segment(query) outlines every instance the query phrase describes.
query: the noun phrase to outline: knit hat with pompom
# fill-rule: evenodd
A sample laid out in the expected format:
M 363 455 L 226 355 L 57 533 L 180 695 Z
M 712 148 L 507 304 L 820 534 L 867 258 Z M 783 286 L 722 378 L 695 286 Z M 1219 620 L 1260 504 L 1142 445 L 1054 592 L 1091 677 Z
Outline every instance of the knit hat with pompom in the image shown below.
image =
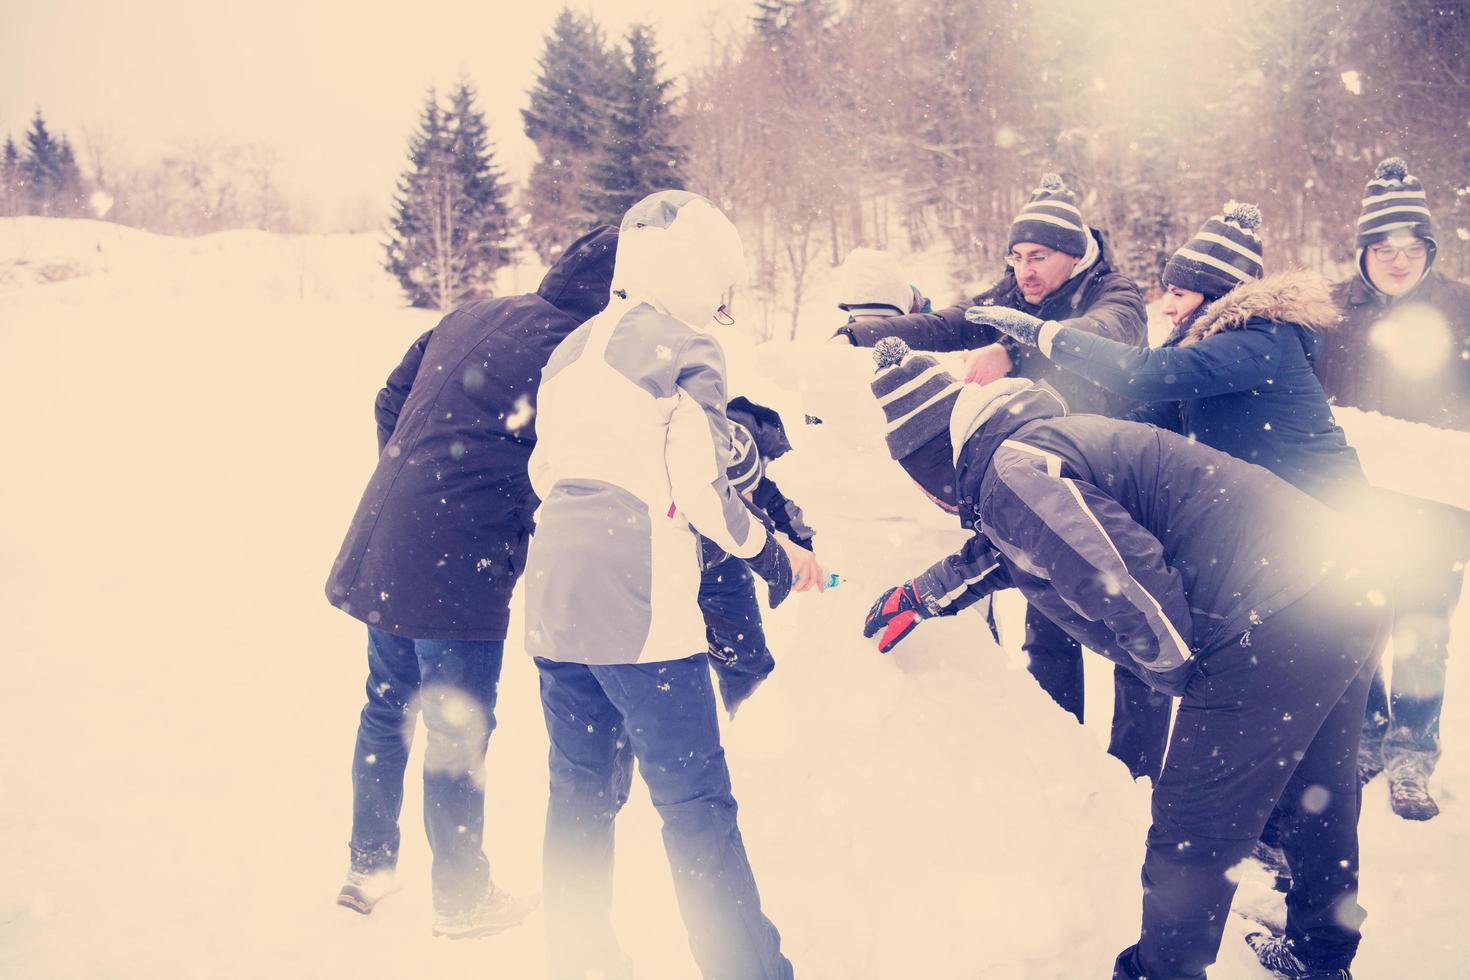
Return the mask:
M 886 418 L 886 440 L 892 459 L 901 460 L 915 452 L 935 437 L 942 435 L 947 442 L 951 411 L 962 384 L 944 369 L 931 354 L 911 352 L 904 341 L 895 336 L 878 341 L 873 352 L 878 371 L 870 384 Z
M 1008 247 L 1013 249 L 1018 243 L 1031 243 L 1040 245 L 1080 258 L 1086 254 L 1090 236 L 1077 205 L 1077 196 L 1057 173 L 1046 173 L 1027 203 L 1014 219 L 1009 232 Z
M 1261 220 L 1260 209 L 1253 204 L 1230 201 L 1223 206 L 1221 214 L 1211 217 L 1195 235 L 1171 257 L 1164 270 L 1163 281 L 1165 285 L 1202 293 L 1207 301 L 1219 298 L 1243 283 L 1261 278 L 1263 274 L 1263 245 L 1257 229 Z
M 1366 185 L 1356 235 L 1356 247 L 1360 251 L 1396 235 L 1414 235 L 1434 245 L 1435 241 L 1425 192 L 1419 179 L 1409 173 L 1407 163 L 1401 157 L 1390 157 L 1377 164 L 1374 176 Z

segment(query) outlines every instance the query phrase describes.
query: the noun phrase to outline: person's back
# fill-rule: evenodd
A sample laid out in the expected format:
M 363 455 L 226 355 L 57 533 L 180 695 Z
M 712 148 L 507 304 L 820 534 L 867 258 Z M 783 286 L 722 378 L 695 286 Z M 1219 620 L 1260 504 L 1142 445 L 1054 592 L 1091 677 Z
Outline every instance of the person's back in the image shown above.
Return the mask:
M 958 479 L 963 501 L 973 499 L 982 529 L 1021 526 L 1014 511 L 1019 508 L 1030 518 L 1045 497 L 1030 493 L 1026 485 L 1041 459 L 1048 473 L 1078 486 L 1089 503 L 1106 496 L 1101 506 L 1117 508 L 1162 546 L 1161 561 L 1177 578 L 1190 610 L 1191 634 L 1184 637 L 1193 651 L 1202 651 L 1237 634 L 1311 590 L 1326 575 L 1342 539 L 1331 511 L 1263 469 L 1156 427 L 1087 415 L 1062 415 L 1056 399 L 1037 392 L 1020 396 L 1004 416 L 969 434 L 958 454 Z M 1080 579 L 1098 573 L 1082 555 L 1060 548 L 1055 561 L 1079 563 L 1075 570 L 1051 566 L 1016 585 L 1053 620 L 1088 634 L 1090 647 L 1129 668 L 1157 688 L 1177 695 L 1188 669 L 1163 679 L 1118 645 L 1108 623 L 1083 619 L 1051 586 L 1052 580 L 1075 572 Z M 1023 567 L 1049 548 L 1040 540 L 1010 547 L 1001 533 L 991 539 Z M 1072 499 L 1046 484 L 1060 510 L 1038 515 L 1056 527 L 1072 512 Z
M 610 919 L 614 819 L 627 796 L 634 758 L 664 823 L 664 840 L 692 950 L 704 976 L 791 977 L 775 927 L 765 917 L 736 821 L 736 808 L 716 717 L 705 627 L 699 606 L 701 534 L 766 578 L 773 607 L 790 591 L 792 568 L 776 538 L 748 510 L 726 475 L 731 456 L 723 354 L 702 328 L 725 311 L 720 299 L 744 277 L 743 249 L 733 224 L 705 199 L 684 191 L 664 191 L 636 203 L 622 221 L 611 304 L 561 343 L 548 364 L 539 393 L 539 438 L 529 470 L 542 504 L 527 567 L 526 649 L 535 659 L 551 749 L 544 864 L 548 967 L 552 980 L 629 974 Z
M 535 506 L 525 466 L 535 439 L 534 402 L 540 371 L 555 344 L 607 303 L 617 233 L 604 225 L 572 244 L 545 277 L 537 294 L 472 302 L 454 311 L 413 344 L 375 401 L 379 459 L 326 583 L 330 602 L 367 625 L 369 671 L 353 762 L 353 817 L 348 875 L 337 904 L 367 915 L 389 887 L 399 855 L 399 816 L 415 715 L 422 713 L 428 734 L 425 752 L 425 823 L 433 858 L 434 933 L 458 938 L 495 931 L 518 922 L 531 906 L 494 887 L 483 845 L 485 760 L 494 714 L 512 591 L 523 564 Z
M 509 598 L 523 565 L 536 501 L 526 470 L 536 437 L 536 394 L 543 366 L 558 343 L 607 303 L 617 231 L 604 225 L 570 245 L 533 294 L 475 301 L 450 313 L 412 346 L 375 403 L 380 457 L 328 580 L 328 600 L 359 620 L 405 637 L 504 639 Z

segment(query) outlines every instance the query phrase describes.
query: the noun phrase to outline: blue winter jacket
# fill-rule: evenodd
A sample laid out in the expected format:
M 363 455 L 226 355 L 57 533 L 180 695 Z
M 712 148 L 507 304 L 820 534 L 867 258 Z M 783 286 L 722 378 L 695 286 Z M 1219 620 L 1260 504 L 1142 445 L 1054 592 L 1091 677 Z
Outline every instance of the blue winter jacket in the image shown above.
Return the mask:
M 1313 366 L 1322 331 L 1335 327 L 1338 315 L 1326 281 L 1310 273 L 1286 272 L 1238 287 L 1183 324 L 1158 348 L 1137 348 L 1064 326 L 1052 338 L 1050 357 L 1057 365 L 1118 393 L 1146 403 L 1123 418 L 1152 424 L 1190 437 L 1237 458 L 1260 465 L 1316 498 L 1330 501 L 1365 482 L 1360 462 L 1336 421 Z

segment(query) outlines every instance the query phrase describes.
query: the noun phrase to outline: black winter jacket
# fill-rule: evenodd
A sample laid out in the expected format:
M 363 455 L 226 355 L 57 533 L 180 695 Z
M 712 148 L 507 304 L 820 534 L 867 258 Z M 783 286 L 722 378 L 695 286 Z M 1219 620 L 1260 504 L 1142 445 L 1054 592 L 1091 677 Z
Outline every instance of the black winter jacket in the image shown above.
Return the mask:
M 536 293 L 474 302 L 453 311 L 415 342 L 378 396 L 375 408 L 381 454 L 326 583 L 328 601 L 364 622 L 409 639 L 505 639 L 509 599 L 522 568 L 537 501 L 527 475 L 527 462 L 535 441 L 535 400 L 542 370 L 559 341 L 606 306 L 616 249 L 617 230 L 603 225 L 571 245 L 549 271 Z
M 970 323 L 963 315 L 970 305 L 993 305 L 1020 310 L 1104 338 L 1134 346 L 1147 344 L 1147 316 L 1142 296 L 1133 280 L 1113 270 L 1106 258 L 1101 233 L 1091 230 L 1101 252 L 1095 264 L 1036 305 L 1026 302 L 1010 269 L 994 287 L 975 297 L 971 303 L 952 306 L 933 313 L 854 321 L 843 328 L 858 346 L 871 347 L 884 337 L 896 336 L 905 340 L 912 349 L 934 351 L 970 350 L 999 342 L 1007 348 L 1013 365 L 1010 375 L 1048 383 L 1063 396 L 1071 412 L 1116 416 L 1128 410 L 1137 403 L 1057 367 L 1038 351 L 1017 343 L 988 326 Z
M 1415 290 L 1394 301 L 1356 276 L 1335 286 L 1332 294 L 1341 311 L 1341 325 L 1329 335 L 1315 366 L 1327 394 L 1340 404 L 1446 428 L 1470 431 L 1470 285 L 1450 279 L 1432 270 Z M 1422 371 L 1405 372 L 1394 366 L 1394 354 L 1403 354 L 1412 364 L 1431 352 L 1423 349 L 1403 349 L 1430 343 L 1423 330 L 1443 326 L 1448 345 L 1429 358 Z M 1374 328 L 1381 323 L 1388 327 L 1382 346 L 1373 339 Z
M 916 580 L 930 615 L 950 614 L 997 589 L 1016 586 L 1036 608 L 1080 642 L 1129 669 L 1157 691 L 1181 695 L 1199 659 L 1224 644 L 1239 642 L 1251 628 L 1311 591 L 1339 564 L 1346 536 L 1335 513 L 1263 469 L 1155 427 L 1090 415 L 1064 416 L 1056 394 L 1034 385 L 971 431 L 958 454 L 957 481 L 962 523 L 976 533 L 959 552 L 933 565 Z M 964 409 L 964 395 L 956 401 L 956 418 Z

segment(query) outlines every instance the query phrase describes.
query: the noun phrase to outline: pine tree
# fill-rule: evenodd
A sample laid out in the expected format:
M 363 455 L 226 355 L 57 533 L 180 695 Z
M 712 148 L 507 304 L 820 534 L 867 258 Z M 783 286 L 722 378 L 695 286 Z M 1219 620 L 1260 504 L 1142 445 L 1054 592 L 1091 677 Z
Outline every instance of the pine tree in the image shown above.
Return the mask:
M 512 230 L 507 188 L 496 165 L 483 113 L 477 106 L 477 91 L 466 81 L 461 81 L 451 95 L 448 119 L 450 131 L 449 156 L 457 197 L 457 225 L 463 235 L 464 281 L 466 294 L 490 296 L 496 271 L 513 261 L 516 250 L 511 240 Z
M 522 112 L 526 135 L 537 145 L 539 158 L 531 171 L 527 195 L 528 239 L 544 262 L 551 262 L 563 247 L 584 230 L 584 218 L 579 195 L 591 159 L 596 153 L 607 127 L 606 94 L 614 84 L 615 64 L 599 27 L 590 19 L 564 7 L 546 38 L 546 46 L 539 61 L 540 71 L 530 94 L 530 107 Z
M 53 201 L 53 213 L 63 216 L 80 216 L 87 213 L 88 205 L 84 181 L 72 147 L 68 138 L 63 136 L 60 141 L 57 153 L 57 176 L 58 180 Z
M 40 109 L 37 108 L 30 131 L 26 134 L 26 152 L 21 162 L 22 176 L 26 190 L 27 201 L 26 210 L 28 214 L 43 215 L 52 215 L 56 213 L 56 203 L 62 179 L 60 148 L 49 132 Z
M 16 216 L 24 213 L 25 201 L 25 188 L 20 155 L 12 137 L 8 133 L 3 152 L 3 158 L 0 158 L 0 216 Z
M 433 90 L 429 92 L 418 129 L 410 143 L 410 167 L 400 178 L 385 267 L 397 278 L 414 306 L 449 309 L 469 299 L 490 295 L 494 273 L 512 257 L 509 214 L 504 187 L 495 168 L 483 115 L 475 105 L 476 95 L 469 83 L 461 83 L 453 94 L 447 113 Z
M 626 210 L 639 200 L 656 190 L 684 188 L 682 169 L 687 152 L 675 141 L 674 131 L 677 124 L 670 93 L 673 83 L 660 77 L 662 69 L 652 28 L 636 24 L 625 37 L 628 47 L 626 60 L 620 58 L 608 101 L 608 125 L 580 196 L 589 224 L 604 223 L 617 224 Z

